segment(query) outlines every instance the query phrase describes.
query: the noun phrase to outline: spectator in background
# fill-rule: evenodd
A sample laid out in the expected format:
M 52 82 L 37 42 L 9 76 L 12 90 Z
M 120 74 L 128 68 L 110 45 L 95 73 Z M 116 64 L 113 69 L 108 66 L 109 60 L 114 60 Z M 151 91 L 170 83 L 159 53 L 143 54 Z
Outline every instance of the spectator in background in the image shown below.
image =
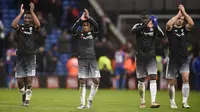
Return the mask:
M 71 39 L 71 35 L 69 35 L 67 30 L 65 29 L 62 34 L 61 36 L 58 40 L 58 52 L 61 53 L 67 53 L 71 52 L 71 42 L 70 44 Z
M 195 81 L 195 88 L 196 90 L 200 90 L 200 53 L 199 51 L 199 56 L 194 59 L 192 65 L 193 72 L 195 76 L 194 75 L 195 79 L 194 77 Z
M 45 55 L 47 55 L 43 46 L 41 47 L 40 47 L 36 56 L 37 56 L 36 60 L 37 58 L 36 63 L 36 69 L 39 75 L 43 75 L 45 71 L 47 68 L 47 56 Z
M 107 39 L 107 37 L 103 37 L 100 42 L 96 43 L 95 48 L 95 50 L 99 52 L 96 52 L 96 55 L 96 56 L 98 60 L 100 56 L 105 55 L 109 56 L 113 56 L 113 55 L 115 51 L 112 45 Z
M 128 83 L 129 79 L 133 76 L 134 73 L 135 75 L 136 67 L 136 61 L 131 59 L 130 57 L 127 57 L 124 62 L 124 68 L 126 72 L 125 77 L 125 81 L 126 79 L 125 83 L 126 81 L 125 86 L 128 90 L 129 86 L 128 88 Z
M 114 74 L 116 77 L 116 88 L 118 89 L 125 88 L 125 82 L 126 84 L 125 80 L 126 82 L 125 78 L 125 74 L 124 63 L 127 57 L 127 55 L 125 51 L 124 53 L 124 47 L 122 48 L 118 51 L 115 52 L 115 67 Z
M 3 59 L 0 59 L 0 87 L 5 87 L 6 85 L 6 74 L 5 67 Z
M 3 45 L 5 36 L 4 31 L 4 26 L 1 20 L 0 21 L 0 48 L 1 46 L 0 53 L 0 57 L 4 56 L 3 55 L 3 49 L 1 48 L 4 48 L 4 43 Z
M 98 61 L 98 64 L 101 76 L 100 81 L 100 86 L 98 87 L 103 88 L 111 88 L 112 87 L 111 78 L 113 71 L 111 61 L 107 56 L 101 56 Z
M 113 71 L 111 61 L 107 56 L 101 56 L 98 61 L 98 65 L 100 70 L 104 69 L 104 66 L 106 66 L 106 69 L 110 70 L 108 71 L 112 73 Z
M 58 57 L 57 49 L 57 45 L 56 44 L 52 44 L 51 49 L 52 50 L 48 51 L 47 60 L 47 64 L 48 66 L 46 70 L 47 73 L 51 74 L 55 73 L 57 62 L 58 60 L 57 55 Z
M 4 30 L 4 26 L 1 20 L 0 21 L 0 38 L 3 39 L 5 38 Z
M 73 56 L 68 60 L 68 62 L 66 64 L 66 68 L 68 71 L 68 76 L 71 77 L 77 77 L 78 75 L 78 61 L 77 57 Z
M 111 79 L 112 74 L 111 74 L 110 70 L 109 70 L 107 65 L 106 64 L 102 66 L 104 67 L 101 69 L 100 70 L 101 75 L 102 74 L 100 79 L 100 83 L 99 88 L 106 88 L 107 89 L 112 88 L 112 84 Z

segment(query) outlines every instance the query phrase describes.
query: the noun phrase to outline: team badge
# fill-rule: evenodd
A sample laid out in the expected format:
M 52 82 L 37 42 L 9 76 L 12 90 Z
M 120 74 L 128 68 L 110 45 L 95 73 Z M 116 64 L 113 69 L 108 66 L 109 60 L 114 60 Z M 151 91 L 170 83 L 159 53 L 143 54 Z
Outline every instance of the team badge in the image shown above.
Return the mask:
M 32 27 L 30 27 L 29 30 L 32 31 Z

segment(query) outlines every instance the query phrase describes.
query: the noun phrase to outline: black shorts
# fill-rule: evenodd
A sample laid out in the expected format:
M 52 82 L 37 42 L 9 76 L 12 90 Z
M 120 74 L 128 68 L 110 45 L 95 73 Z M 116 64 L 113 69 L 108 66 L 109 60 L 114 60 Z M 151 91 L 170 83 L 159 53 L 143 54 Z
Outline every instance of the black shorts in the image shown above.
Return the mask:
M 166 78 L 169 79 L 176 79 L 178 77 L 178 73 L 182 74 L 183 73 L 185 72 L 189 74 L 190 72 L 189 61 L 187 60 L 181 64 L 177 63 L 177 61 L 175 61 L 179 59 L 174 60 L 171 59 L 171 61 L 169 57 L 168 59 L 167 66 L 166 73 Z
M 84 60 L 82 59 L 80 60 L 78 60 L 78 78 L 99 78 L 100 76 L 100 74 L 97 61 L 95 60 L 84 59 Z
M 34 55 L 30 55 L 28 56 L 17 56 L 16 63 L 16 68 L 15 77 L 18 78 L 29 76 L 35 76 L 36 70 L 36 56 Z
M 137 56 L 136 59 L 136 74 L 137 78 L 143 78 L 147 76 L 148 75 L 157 74 L 157 69 L 156 58 L 155 56 L 151 56 L 147 57 Z

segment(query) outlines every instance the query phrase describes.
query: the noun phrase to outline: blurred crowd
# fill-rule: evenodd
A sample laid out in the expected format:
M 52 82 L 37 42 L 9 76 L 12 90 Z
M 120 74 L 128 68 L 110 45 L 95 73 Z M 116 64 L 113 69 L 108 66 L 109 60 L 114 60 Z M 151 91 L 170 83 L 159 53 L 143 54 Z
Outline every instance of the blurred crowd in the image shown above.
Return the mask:
M 70 29 L 74 22 L 79 18 L 82 13 L 83 9 L 84 2 L 79 2 L 83 0 L 33 0 L 36 7 L 36 13 L 41 23 L 41 30 L 38 32 L 36 40 L 37 44 L 37 75 L 63 75 L 71 77 L 77 77 L 78 71 L 78 64 L 76 52 L 77 51 L 76 42 L 70 33 Z M 114 86 L 117 88 L 128 88 L 128 80 L 133 77 L 135 77 L 136 66 L 135 57 L 135 46 L 131 40 L 127 40 L 127 41 L 124 45 L 120 45 L 117 49 L 112 46 L 112 42 L 109 40 L 109 36 L 105 36 L 105 34 L 100 34 L 99 38 L 96 38 L 96 54 L 102 78 L 100 86 L 102 88 L 111 88 Z M 9 74 L 13 74 L 15 70 L 15 56 L 14 56 L 16 49 L 15 32 L 11 28 L 11 23 L 18 14 L 21 1 L 15 0 L 10 0 L 9 4 L 7 0 L 2 0 L 4 6 L 1 6 L 0 27 L 0 43 L 1 47 L 0 52 L 0 76 Z M 157 43 L 156 48 L 159 76 L 164 76 L 166 66 L 167 54 L 167 40 L 158 40 Z M 191 47 L 187 48 L 190 50 L 191 69 L 194 77 L 200 77 L 200 54 L 196 48 L 197 47 Z M 112 85 L 112 78 L 114 77 L 116 81 L 116 85 Z M 11 6 L 12 2 L 17 2 L 18 6 L 15 5 Z M 11 10 L 13 15 L 9 15 Z M 8 6 L 7 9 L 5 8 L 7 3 Z M 105 33 L 106 31 L 101 32 Z

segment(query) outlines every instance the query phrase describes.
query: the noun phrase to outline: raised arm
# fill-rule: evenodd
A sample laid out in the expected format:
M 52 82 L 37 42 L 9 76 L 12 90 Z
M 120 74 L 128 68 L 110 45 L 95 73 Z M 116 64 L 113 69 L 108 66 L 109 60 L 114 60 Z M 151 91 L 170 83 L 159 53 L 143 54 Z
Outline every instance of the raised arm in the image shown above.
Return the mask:
M 89 13 L 87 9 L 84 9 L 85 13 L 85 18 L 88 19 L 89 23 L 91 23 L 94 27 L 94 32 L 97 33 L 99 32 L 98 24 L 93 18 L 89 16 Z
M 136 24 L 132 27 L 131 32 L 134 34 L 143 30 L 146 26 L 141 24 L 142 23 L 138 23 Z
M 174 24 L 181 15 L 181 11 L 179 10 L 178 14 L 170 19 L 167 23 L 166 25 L 166 29 L 167 31 L 171 31 L 172 29 Z
M 160 27 L 161 26 L 157 26 L 158 32 L 158 37 L 164 37 L 164 33 Z
M 179 11 L 180 9 L 187 22 L 186 27 L 187 30 L 191 30 L 193 28 L 194 24 L 194 22 L 191 17 L 187 14 L 183 5 L 179 5 Z
M 18 23 L 20 20 L 20 19 L 24 13 L 23 4 L 21 6 L 19 15 L 16 17 L 12 23 L 12 28 L 13 28 L 17 30 L 19 29 L 19 27 Z
M 33 20 L 35 27 L 34 25 L 35 29 L 39 30 L 40 28 L 40 22 L 36 15 L 35 16 L 34 9 L 34 5 L 31 1 L 30 6 L 30 12 L 32 16 Z
M 71 29 L 72 35 L 76 36 L 78 33 L 77 27 L 78 29 L 78 27 L 81 23 L 81 19 L 78 19 L 72 27 Z
M 97 33 L 99 32 L 98 23 L 91 17 L 89 17 L 88 20 L 94 27 L 94 32 Z
M 86 20 L 85 16 L 85 12 L 84 12 L 81 17 L 81 18 L 76 21 L 76 23 L 72 26 L 71 31 L 73 36 L 76 36 L 78 34 L 78 30 L 77 29 L 80 24 L 81 26 L 82 21 L 85 21 Z

